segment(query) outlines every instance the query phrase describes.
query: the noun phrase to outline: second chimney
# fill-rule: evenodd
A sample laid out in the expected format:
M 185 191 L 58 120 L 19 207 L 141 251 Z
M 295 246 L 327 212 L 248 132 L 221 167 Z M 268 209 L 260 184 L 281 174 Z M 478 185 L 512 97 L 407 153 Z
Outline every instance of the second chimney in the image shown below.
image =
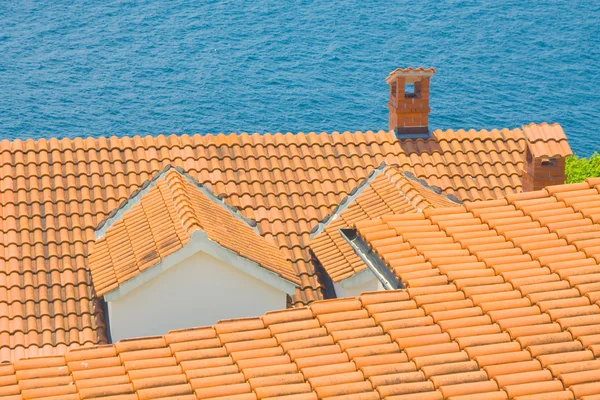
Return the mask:
M 390 73 L 386 79 L 386 83 L 389 83 L 390 91 L 388 106 L 389 110 L 389 130 L 395 132 L 398 138 L 408 137 L 423 136 L 429 134 L 428 120 L 429 110 L 429 97 L 430 79 L 435 73 L 435 69 L 431 68 L 410 68 L 402 69 L 398 68 Z
M 570 147 L 566 136 L 562 128 L 559 124 L 546 124 L 548 123 L 536 124 L 531 124 L 523 126 L 523 132 L 526 142 L 525 154 L 522 175 L 522 190 L 525 192 L 539 190 L 547 186 L 563 184 L 566 179 L 565 168 L 566 158 L 573 154 Z

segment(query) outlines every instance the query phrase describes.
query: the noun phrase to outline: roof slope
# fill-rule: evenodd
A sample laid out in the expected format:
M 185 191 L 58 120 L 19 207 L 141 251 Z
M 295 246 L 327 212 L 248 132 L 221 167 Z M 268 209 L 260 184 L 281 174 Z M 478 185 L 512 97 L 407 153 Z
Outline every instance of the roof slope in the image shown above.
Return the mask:
M 581 184 L 552 186 L 540 191 L 514 195 L 495 201 L 468 203 L 463 207 L 426 210 L 424 214 L 392 215 L 356 224 L 361 234 L 386 262 L 409 289 L 423 289 L 445 305 L 431 308 L 431 315 L 442 331 L 423 331 L 419 340 L 442 345 L 455 336 L 452 331 L 477 333 L 477 337 L 469 339 L 456 338 L 458 345 L 462 348 L 462 342 L 479 344 L 484 352 L 473 350 L 468 356 L 481 365 L 478 357 L 494 347 L 504 348 L 496 360 L 505 365 L 495 373 L 514 374 L 502 380 L 519 385 L 505 389 L 511 399 L 515 393 L 534 394 L 568 387 L 577 399 L 586 394 L 600 394 L 600 360 L 596 361 L 600 347 L 600 198 L 600 177 Z M 520 369 L 531 356 L 535 358 L 534 368 Z M 556 394 L 543 394 L 549 399 Z M 445 331 L 450 337 L 438 335 Z M 573 361 L 573 366 L 563 365 Z
M 594 399 L 600 392 L 600 177 L 581 184 L 553 186 L 541 191 L 512 195 L 498 201 L 477 202 L 446 209 L 428 209 L 422 214 L 404 214 L 359 224 L 359 229 L 374 248 L 390 260 L 412 260 L 410 264 L 395 266 L 409 288 L 403 290 L 368 293 L 356 298 L 316 301 L 308 307 L 267 313 L 263 317 L 222 321 L 215 326 L 171 332 L 164 336 L 125 340 L 112 345 L 68 351 L 66 355 L 18 361 L 0 366 L 0 392 L 15 399 L 54 396 L 63 399 L 95 398 L 109 394 L 116 400 L 151 398 L 254 400 L 290 395 L 293 400 L 340 399 L 474 399 L 467 394 L 486 399 Z M 406 254 L 405 247 L 415 251 L 416 255 Z
M 98 296 L 102 296 L 143 271 L 158 263 L 190 242 L 193 233 L 197 230 L 204 231 L 210 239 L 269 270 L 290 282 L 299 283 L 299 279 L 290 263 L 276 246 L 262 237 L 248 225 L 244 218 L 224 203 L 208 190 L 200 186 L 180 170 L 167 167 L 121 205 L 97 230 L 97 239 L 90 254 L 89 263 L 95 290 Z
M 275 242 L 293 264 L 301 283 L 294 300 L 297 305 L 310 302 L 321 297 L 321 287 L 310 261 L 308 246 L 311 229 L 330 213 L 370 172 L 383 162 L 395 164 L 462 200 L 493 198 L 519 191 L 526 139 L 521 129 L 496 131 L 436 131 L 430 140 L 399 140 L 389 132 L 298 134 L 183 135 L 111 138 L 17 140 L 0 142 L 0 193 L 1 197 L 0 240 L 0 305 L 6 310 L 0 314 L 0 360 L 50 353 L 62 353 L 65 347 L 106 342 L 102 310 L 93 291 L 87 258 L 96 226 L 146 181 L 169 164 L 180 167 L 246 216 L 257 221 L 260 233 Z
M 392 213 L 397 214 L 420 212 L 431 207 L 449 207 L 458 205 L 446 196 L 436 193 L 433 189 L 407 177 L 408 173 L 404 173 L 396 166 L 381 166 L 370 175 L 359 187 L 356 192 L 344 200 L 332 214 L 325 220 L 320 228 L 312 233 L 311 249 L 331 278 L 335 282 L 345 279 L 367 268 L 365 264 L 340 234 L 339 229 L 352 226 L 357 222 Z

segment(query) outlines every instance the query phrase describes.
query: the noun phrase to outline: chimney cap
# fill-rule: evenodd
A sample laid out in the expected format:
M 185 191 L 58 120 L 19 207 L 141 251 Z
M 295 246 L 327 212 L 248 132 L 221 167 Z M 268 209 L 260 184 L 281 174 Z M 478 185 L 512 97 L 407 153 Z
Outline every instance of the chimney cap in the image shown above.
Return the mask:
M 528 147 L 531 153 L 534 158 L 564 158 L 573 155 L 566 136 L 561 126 L 557 123 L 549 124 L 545 122 L 539 124 L 531 123 L 522 127 L 523 133 L 527 142 Z
M 406 83 L 413 83 L 423 77 L 430 77 L 434 75 L 436 71 L 434 68 L 425 68 L 421 67 L 417 68 L 408 67 L 406 68 L 398 68 L 391 72 L 386 79 L 386 83 L 390 84 L 395 78 L 399 77 L 403 77 L 408 78 Z

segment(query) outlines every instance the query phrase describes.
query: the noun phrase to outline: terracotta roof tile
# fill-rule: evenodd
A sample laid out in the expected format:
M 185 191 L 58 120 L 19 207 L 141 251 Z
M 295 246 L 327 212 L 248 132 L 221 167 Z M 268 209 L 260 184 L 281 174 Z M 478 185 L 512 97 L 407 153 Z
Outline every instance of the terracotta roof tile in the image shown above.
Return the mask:
M 406 67 L 408 68 L 397 68 L 389 74 L 387 78 L 386 77 L 386 82 L 390 79 L 398 75 L 408 75 L 415 74 L 415 73 L 420 75 L 425 74 L 432 75 L 436 72 L 434 68 L 426 68 L 420 67 L 416 68 L 410 67 Z
M 468 203 L 463 207 L 427 210 L 423 220 L 404 215 L 390 215 L 355 223 L 356 228 L 407 287 L 407 293 L 429 287 L 426 293 L 415 296 L 420 307 L 432 318 L 417 330 L 407 331 L 417 336 L 403 335 L 403 329 L 389 331 L 410 358 L 455 351 L 462 349 L 481 366 L 504 365 L 499 371 L 507 371 L 515 364 L 513 376 L 495 372 L 492 376 L 510 397 L 556 392 L 557 397 L 579 397 L 570 386 L 588 394 L 597 387 L 584 381 L 595 373 L 567 376 L 567 385 L 553 380 L 559 377 L 548 368 L 565 362 L 574 363 L 587 371 L 597 369 L 587 361 L 594 356 L 585 348 L 595 349 L 600 337 L 599 307 L 590 302 L 590 294 L 600 290 L 596 285 L 598 268 L 594 223 L 590 222 L 564 225 L 563 221 L 585 221 L 586 206 L 600 196 L 596 187 L 587 184 L 554 186 L 540 192 L 509 197 L 507 201 L 497 201 Z M 413 261 L 408 264 L 398 263 L 394 255 L 398 249 L 411 250 Z M 510 354 L 524 354 L 524 358 L 510 358 Z M 422 347 L 411 348 L 413 342 L 423 343 Z M 499 358 L 494 363 L 486 360 L 490 357 Z M 416 256 L 420 257 L 421 263 L 415 264 Z M 553 381 L 549 386 L 540 381 Z M 541 361 L 531 363 L 532 357 Z M 454 348 L 450 339 L 459 345 Z M 427 234 L 427 241 L 419 240 Z M 388 320 L 375 320 L 382 324 Z
M 497 393 L 509 396 L 569 392 L 571 387 L 581 392 L 594 393 L 586 372 L 597 370 L 591 351 L 584 351 L 582 345 L 551 348 L 554 343 L 575 343 L 555 323 L 553 331 L 561 335 L 549 336 L 548 330 L 535 330 L 518 334 L 515 340 L 490 318 L 479 318 L 492 311 L 518 309 L 521 303 L 494 304 L 498 300 L 481 298 L 480 306 L 475 308 L 469 296 L 452 284 L 401 291 L 364 294 L 359 298 L 341 299 L 315 302 L 311 307 L 269 313 L 262 317 L 220 322 L 214 327 L 174 331 L 164 336 L 122 341 L 113 345 L 68 351 L 65 357 L 27 360 L 3 366 L 3 390 L 10 392 L 27 385 L 27 371 L 34 369 L 32 376 L 58 376 L 76 384 L 68 387 L 80 396 L 97 396 L 101 394 L 155 396 L 229 396 L 240 399 L 291 396 L 295 398 L 374 398 L 417 395 L 421 398 L 448 398 L 481 394 L 494 399 Z M 47 391 L 65 390 L 55 378 L 48 381 Z M 547 355 L 565 356 L 549 364 L 534 360 Z M 566 356 L 584 352 L 586 358 Z M 571 363 L 572 367 L 560 367 L 564 362 Z M 535 334 L 547 335 L 536 341 Z M 585 371 L 578 377 L 569 373 Z

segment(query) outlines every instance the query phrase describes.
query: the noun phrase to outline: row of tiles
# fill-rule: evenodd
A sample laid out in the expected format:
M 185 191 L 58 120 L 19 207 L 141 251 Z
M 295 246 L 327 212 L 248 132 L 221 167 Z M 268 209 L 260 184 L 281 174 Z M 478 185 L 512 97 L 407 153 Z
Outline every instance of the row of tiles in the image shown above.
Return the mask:
M 394 143 L 395 139 L 393 135 L 383 131 L 347 132 L 317 133 L 313 132 L 303 133 L 247 134 L 249 133 L 208 135 L 193 134 L 170 135 L 122 137 L 76 138 L 25 140 L 17 139 L 13 141 L 5 140 L 0 141 L 0 153 L 9 151 L 16 152 L 26 152 L 79 151 L 110 150 L 114 149 L 123 150 L 174 148 L 197 147 L 206 147 L 213 146 L 227 148 L 245 147 L 258 148 L 262 146 L 283 146 L 287 147 L 313 145 L 353 145 L 381 143 L 377 137 L 382 134 L 390 136 L 386 143 Z M 525 140 L 525 135 L 522 129 L 499 129 L 486 130 L 437 130 L 432 133 L 435 141 L 464 141 L 489 140 L 501 142 L 512 140 L 520 141 Z M 530 135 L 529 141 L 536 142 L 539 138 L 544 142 L 564 140 L 564 134 L 559 124 L 542 124 L 536 125 L 543 128 L 536 133 L 544 135 L 537 138 Z M 421 138 L 412 142 L 424 142 Z M 527 133 L 535 132 L 528 128 Z M 535 127 L 536 123 L 528 126 Z
M 417 151 L 406 154 L 401 148 L 380 152 L 365 148 L 353 153 L 347 151 L 337 157 L 334 152 L 315 155 L 308 154 L 291 157 L 287 154 L 275 155 L 268 158 L 225 158 L 213 157 L 200 153 L 195 153 L 193 157 L 179 157 L 174 155 L 138 162 L 121 158 L 104 157 L 101 162 L 83 158 L 75 162 L 63 160 L 53 163 L 28 161 L 15 159 L 1 167 L 0 171 L 10 173 L 8 179 L 41 179 L 45 178 L 70 180 L 75 179 L 83 180 L 86 176 L 90 179 L 108 178 L 112 181 L 104 171 L 110 171 L 113 176 L 126 176 L 134 172 L 142 173 L 158 167 L 163 160 L 168 159 L 189 168 L 196 168 L 202 178 L 211 175 L 225 175 L 225 180 L 233 174 L 243 174 L 248 181 L 254 182 L 259 174 L 269 174 L 273 180 L 290 180 L 281 176 L 296 175 L 295 171 L 299 164 L 317 177 L 321 174 L 327 175 L 322 165 L 331 165 L 338 176 L 344 174 L 352 164 L 357 163 L 365 154 L 378 160 L 394 155 L 398 165 L 405 166 L 417 165 L 422 168 L 435 169 L 437 174 L 455 176 L 458 169 L 474 175 L 478 175 L 495 168 L 497 170 L 506 165 L 508 176 L 519 172 L 523 165 L 523 148 L 510 151 L 486 151 L 482 149 L 476 153 L 433 153 Z M 439 165 L 452 165 L 453 172 L 443 169 Z M 82 174 L 83 163 L 87 166 L 88 174 Z
M 82 163 L 87 162 L 91 173 L 100 173 L 108 162 L 115 161 L 115 171 L 126 171 L 132 168 L 136 158 L 144 157 L 142 165 L 152 167 L 165 158 L 193 164 L 200 170 L 213 170 L 216 162 L 221 171 L 236 170 L 243 166 L 250 170 L 259 170 L 268 169 L 271 161 L 280 170 L 293 169 L 297 163 L 302 162 L 305 166 L 319 169 L 322 164 L 341 165 L 333 162 L 337 153 L 342 160 L 341 168 L 350 162 L 359 159 L 363 154 L 384 156 L 396 154 L 400 165 L 416 163 L 420 165 L 435 164 L 442 162 L 461 164 L 472 164 L 476 161 L 505 164 L 523 162 L 521 155 L 527 146 L 524 141 L 466 141 L 438 142 L 434 139 L 426 140 L 396 140 L 390 135 L 386 138 L 377 137 L 375 142 L 357 146 L 348 141 L 335 146 L 323 144 L 301 147 L 287 146 L 283 144 L 273 148 L 255 147 L 190 147 L 176 146 L 172 148 L 152 149 L 139 149 L 135 152 L 117 148 L 110 150 L 81 149 L 76 151 L 66 150 L 49 152 L 45 151 L 23 153 L 16 150 L 0 154 L 0 169 L 4 171 L 15 170 L 17 176 L 37 175 L 46 176 L 77 175 Z
M 222 185 L 214 187 L 218 192 L 238 196 L 259 196 L 269 192 L 280 193 L 284 191 L 301 195 L 307 194 L 311 195 L 336 193 L 340 191 L 339 185 L 352 188 L 365 177 L 364 169 L 352 174 L 353 168 L 349 166 L 343 168 L 322 166 L 318 169 L 308 166 L 301 169 L 279 169 L 271 163 L 270 168 L 251 170 L 238 165 L 236 169 L 223 170 L 219 169 L 206 170 L 186 169 L 205 184 Z M 144 169 L 139 174 L 134 168 L 124 171 L 110 171 L 100 174 L 42 176 L 36 175 L 28 175 L 2 179 L 0 183 L 0 190 L 3 202 L 33 204 L 41 199 L 31 197 L 30 191 L 36 192 L 48 189 L 50 182 L 59 193 L 68 200 L 73 193 L 69 188 L 76 188 L 93 191 L 98 198 L 118 199 L 121 191 L 141 183 L 138 175 L 147 176 L 149 180 L 167 164 L 158 164 L 150 169 Z M 481 187 L 499 187 L 514 186 L 515 181 L 522 173 L 524 165 L 522 162 L 505 164 L 473 161 L 470 165 L 462 165 L 441 161 L 436 164 L 398 164 L 393 156 L 374 158 L 373 162 L 366 164 L 367 169 L 379 166 L 378 160 L 391 162 L 407 170 L 413 169 L 416 175 L 425 179 L 432 177 L 447 183 L 448 187 L 462 188 Z M 481 179 L 492 178 L 487 184 Z M 255 186 L 263 190 L 248 190 Z M 56 199 L 50 198 L 43 200 L 50 201 Z

